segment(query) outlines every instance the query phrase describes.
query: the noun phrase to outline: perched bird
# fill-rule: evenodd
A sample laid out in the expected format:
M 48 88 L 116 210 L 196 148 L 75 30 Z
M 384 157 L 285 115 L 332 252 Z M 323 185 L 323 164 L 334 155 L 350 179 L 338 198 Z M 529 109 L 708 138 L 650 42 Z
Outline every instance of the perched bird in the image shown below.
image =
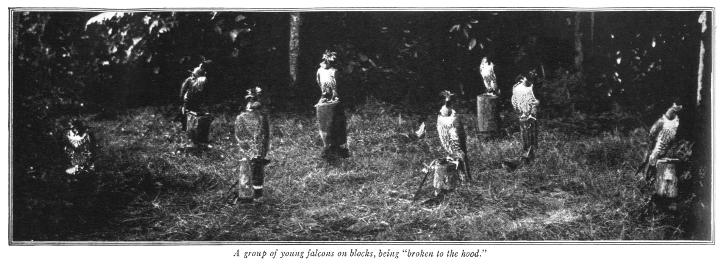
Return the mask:
M 238 180 L 238 191 L 237 198 L 245 198 L 252 197 L 256 201 L 261 200 L 263 191 L 264 177 L 263 167 L 271 161 L 266 158 L 269 147 L 269 115 L 261 99 L 262 90 L 259 86 L 248 90 L 246 97 L 247 103 L 244 111 L 236 117 L 234 134 L 237 142 L 239 151 L 242 158 L 239 166 L 240 174 Z
M 94 156 L 96 147 L 94 137 L 87 126 L 80 120 L 74 119 L 69 124 L 69 128 L 66 133 L 66 145 L 64 149 L 70 159 L 71 167 L 66 170 L 66 174 L 75 175 L 80 173 L 89 172 L 94 170 Z
M 537 107 L 539 103 L 534 94 L 533 89 L 534 84 L 531 77 L 525 74 L 521 74 L 516 78 L 516 83 L 513 87 L 513 93 L 511 98 L 511 102 L 515 111 L 518 113 L 520 118 L 527 118 L 536 119 L 537 111 Z
M 319 103 L 334 101 L 339 100 L 339 96 L 337 90 L 337 81 L 336 79 L 337 69 L 335 66 L 337 55 L 335 51 L 326 50 L 323 55 L 322 60 L 316 74 L 316 79 L 317 83 L 321 90 L 321 97 Z
M 466 139 L 466 135 L 461 118 L 453 107 L 453 100 L 454 94 L 446 90 L 440 93 L 445 97 L 444 103 L 439 112 L 437 122 L 437 128 L 438 134 L 441 144 L 448 154 L 448 158 L 458 166 L 462 166 L 461 182 L 471 181 L 469 159 L 467 154 Z
M 680 121 L 678 114 L 678 112 L 682 110 L 682 105 L 674 104 L 654 123 L 649 132 L 649 148 L 642 163 L 638 168 L 636 172 L 636 175 L 643 171 L 645 175 L 646 180 L 651 178 L 658 160 L 665 157 L 668 153 L 668 151 L 676 141 L 676 136 Z
M 189 111 L 200 111 L 201 100 L 200 95 L 204 90 L 207 79 L 205 75 L 206 71 L 206 65 L 208 65 L 204 62 L 198 66 L 193 69 L 190 76 L 184 80 L 181 86 L 180 92 L 180 96 L 182 100 L 183 104 L 182 109 L 182 114 L 185 115 Z
M 202 149 L 210 147 L 209 143 L 210 126 L 214 118 L 207 111 L 205 104 L 207 78 L 206 76 L 208 61 L 205 60 L 191 71 L 191 76 L 185 79 L 180 90 L 180 94 L 182 101 L 181 115 L 183 115 L 185 120 L 182 127 L 191 142 L 188 149 Z
M 479 67 L 481 76 L 482 76 L 486 90 L 486 94 L 500 95 L 500 91 L 497 88 L 497 83 L 496 76 L 494 70 L 494 63 L 488 61 L 488 57 L 483 57 L 483 58 Z
M 238 144 L 242 156 L 249 159 L 264 159 L 267 154 L 269 145 L 269 118 L 265 107 L 261 101 L 262 90 L 259 86 L 248 90 L 246 97 L 247 103 L 244 111 L 236 117 L 234 134 Z

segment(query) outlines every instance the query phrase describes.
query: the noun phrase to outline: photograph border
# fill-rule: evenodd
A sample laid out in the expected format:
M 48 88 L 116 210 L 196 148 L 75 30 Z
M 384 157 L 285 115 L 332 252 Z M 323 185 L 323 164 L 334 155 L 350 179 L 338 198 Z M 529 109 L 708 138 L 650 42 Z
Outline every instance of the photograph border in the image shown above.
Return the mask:
M 9 124 L 8 129 L 9 164 L 8 191 L 8 241 L 11 246 L 136 246 L 163 245 L 167 246 L 190 245 L 715 245 L 716 220 L 715 215 L 715 179 L 711 176 L 712 188 L 712 202 L 710 218 L 710 240 L 672 240 L 668 241 L 638 240 L 567 241 L 563 240 L 555 241 L 291 241 L 137 241 L 12 241 L 13 230 L 12 153 L 12 96 L 13 88 L 12 77 L 13 65 L 12 61 L 13 51 L 13 12 L 105 12 L 109 11 L 122 12 L 203 12 L 211 11 L 236 12 L 392 12 L 414 11 L 421 12 L 482 11 L 545 11 L 574 12 L 592 11 L 603 12 L 662 11 L 709 11 L 712 16 L 713 23 L 710 35 L 713 50 L 717 46 L 716 31 L 717 27 L 715 7 L 703 6 L 697 7 L 602 7 L 590 8 L 558 7 L 494 7 L 490 8 L 466 7 L 323 7 L 301 8 L 235 8 L 219 7 L 145 8 L 122 8 L 52 7 L 10 7 L 8 11 L 9 18 L 8 67 Z M 717 52 L 713 52 L 712 59 L 711 103 L 712 113 L 710 118 L 712 133 L 711 143 L 715 146 L 715 135 L 717 131 L 715 125 L 716 102 L 714 93 L 715 87 L 715 59 Z M 711 166 L 711 175 L 715 176 L 715 167 Z M 715 158 L 715 153 L 714 148 L 711 157 L 714 164 Z

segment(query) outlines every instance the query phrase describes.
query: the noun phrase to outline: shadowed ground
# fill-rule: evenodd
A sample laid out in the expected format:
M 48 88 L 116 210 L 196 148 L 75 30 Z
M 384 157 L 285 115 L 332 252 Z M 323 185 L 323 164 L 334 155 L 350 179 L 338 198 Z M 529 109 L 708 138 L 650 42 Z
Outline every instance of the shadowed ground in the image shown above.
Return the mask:
M 232 134 L 232 121 L 236 113 L 220 113 L 212 125 L 213 148 L 201 154 L 177 153 L 181 143 L 180 124 L 171 122 L 173 113 L 166 108 L 141 108 L 119 115 L 116 120 L 91 120 L 103 147 L 98 162 L 96 184 L 80 179 L 88 188 L 56 178 L 66 177 L 59 173 L 27 184 L 44 184 L 46 192 L 35 189 L 14 189 L 14 240 L 151 240 L 539 240 L 561 240 L 674 239 L 689 238 L 679 216 L 662 213 L 643 214 L 651 190 L 632 175 L 643 154 L 644 130 L 609 125 L 600 130 L 578 129 L 567 122 L 540 120 L 540 145 L 535 162 L 510 173 L 501 168 L 500 161 L 520 155 L 519 132 L 511 129 L 508 137 L 481 142 L 471 132 L 468 141 L 474 182 L 459 188 L 438 206 L 428 207 L 410 202 L 422 176 L 422 163 L 443 156 L 435 129 L 435 115 L 402 117 L 390 106 L 372 102 L 358 110 L 348 110 L 348 145 L 353 157 L 329 165 L 318 157 L 322 144 L 312 115 L 274 115 L 271 120 L 271 150 L 267 157 L 273 161 L 266 168 L 266 201 L 262 204 L 228 205 L 224 199 L 237 174 L 238 160 Z M 427 122 L 427 136 L 412 142 L 398 136 L 417 125 L 415 119 Z M 427 183 L 421 195 L 428 199 L 433 192 Z M 474 131 L 474 122 L 468 122 L 469 131 Z

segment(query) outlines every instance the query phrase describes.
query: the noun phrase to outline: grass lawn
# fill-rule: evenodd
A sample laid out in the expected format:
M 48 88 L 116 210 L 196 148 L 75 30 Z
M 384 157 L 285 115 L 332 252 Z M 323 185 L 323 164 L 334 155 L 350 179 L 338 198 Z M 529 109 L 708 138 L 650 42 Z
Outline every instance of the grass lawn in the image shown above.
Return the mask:
M 331 165 L 319 158 L 321 144 L 313 115 L 275 114 L 271 120 L 271 164 L 266 167 L 265 200 L 262 204 L 228 204 L 224 198 L 238 174 L 238 159 L 232 125 L 236 112 L 217 110 L 211 137 L 213 149 L 200 154 L 176 153 L 184 137 L 179 124 L 171 121 L 172 112 L 166 107 L 150 107 L 131 110 L 115 119 L 89 121 L 103 145 L 97 163 L 97 180 L 88 187 L 82 187 L 82 179 L 75 183 L 46 183 L 31 200 L 24 195 L 16 195 L 15 217 L 15 239 L 140 241 L 211 240 L 225 241 L 248 240 L 378 240 L 382 241 L 411 240 L 633 240 L 681 239 L 685 232 L 673 215 L 658 213 L 641 217 L 652 189 L 632 175 L 644 152 L 644 129 L 619 130 L 609 127 L 587 135 L 560 121 L 540 120 L 540 145 L 535 162 L 510 173 L 501 168 L 500 161 L 520 155 L 519 132 L 514 131 L 507 137 L 482 141 L 476 137 L 473 122 L 468 122 L 468 145 L 474 182 L 461 186 L 438 206 L 425 206 L 410 201 L 422 177 L 422 164 L 443 156 L 435 128 L 436 115 L 399 117 L 398 111 L 387 105 L 372 103 L 365 107 L 348 111 L 348 144 L 352 157 Z M 397 136 L 417 125 L 415 120 L 426 120 L 428 128 L 426 138 L 408 142 Z M 423 198 L 430 198 L 432 191 L 428 180 L 423 191 Z M 67 177 L 61 172 L 51 177 Z

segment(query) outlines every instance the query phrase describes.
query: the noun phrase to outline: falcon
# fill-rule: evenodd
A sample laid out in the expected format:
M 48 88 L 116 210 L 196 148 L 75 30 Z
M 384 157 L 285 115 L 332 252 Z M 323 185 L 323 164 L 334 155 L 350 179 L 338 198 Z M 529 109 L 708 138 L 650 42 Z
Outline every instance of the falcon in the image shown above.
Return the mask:
M 319 103 L 335 101 L 339 100 L 337 89 L 337 82 L 336 77 L 337 69 L 335 66 L 337 55 L 335 51 L 326 50 L 323 55 L 322 60 L 316 74 L 316 81 L 321 90 L 321 98 Z
M 247 90 L 246 97 L 247 103 L 244 111 L 236 117 L 235 124 L 235 137 L 239 147 L 241 155 L 249 159 L 264 159 L 267 154 L 269 145 L 269 121 L 268 114 L 265 107 L 261 102 L 260 98 L 262 94 L 262 88 L 257 87 Z
M 537 111 L 537 107 L 539 104 L 539 102 L 534 95 L 533 88 L 534 85 L 529 76 L 524 74 L 520 74 L 516 80 L 516 83 L 513 87 L 511 101 L 514 109 L 521 119 L 525 118 L 536 119 Z
M 81 121 L 76 119 L 70 122 L 70 127 L 65 134 L 66 142 L 65 151 L 70 159 L 71 167 L 66 169 L 66 173 L 72 175 L 88 172 L 94 170 L 94 162 L 95 140 L 88 127 Z
M 461 118 L 454 108 L 453 104 L 454 94 L 446 90 L 440 93 L 445 98 L 444 103 L 439 112 L 437 122 L 437 128 L 438 134 L 441 144 L 448 155 L 448 158 L 457 166 L 462 166 L 461 181 L 471 181 L 470 169 L 466 143 L 466 135 Z
M 682 105 L 678 105 L 675 102 L 653 125 L 650 129 L 648 136 L 649 148 L 642 163 L 638 168 L 636 172 L 636 175 L 642 171 L 645 175 L 646 180 L 650 179 L 654 173 L 655 167 L 658 160 L 667 156 L 667 152 L 676 141 L 676 137 L 680 121 L 678 114 L 678 112 L 682 110 Z
M 180 94 L 183 102 L 181 110 L 181 114 L 185 117 L 185 121 L 182 127 L 191 143 L 188 147 L 194 149 L 196 148 L 200 150 L 210 147 L 209 140 L 210 126 L 214 118 L 206 111 L 205 102 L 207 78 L 206 77 L 206 69 L 210 61 L 205 60 L 192 70 L 190 77 L 186 78 L 181 87 Z
M 501 92 L 497 88 L 497 83 L 496 76 L 494 70 L 494 63 L 488 61 L 488 57 L 483 57 L 483 58 L 479 67 L 481 76 L 482 76 L 486 90 L 486 94 L 492 94 L 497 96 Z
M 185 114 L 189 111 L 199 111 L 200 103 L 200 95 L 204 90 L 207 79 L 205 75 L 206 71 L 206 63 L 203 62 L 198 66 L 193 69 L 190 76 L 184 80 L 181 86 L 180 94 L 183 104 L 182 109 L 182 113 Z
M 240 163 L 240 175 L 238 185 L 238 198 L 245 198 L 251 195 L 255 201 L 259 201 L 262 197 L 264 181 L 264 173 L 263 168 L 271 161 L 265 158 L 268 152 L 269 146 L 269 115 L 261 99 L 262 90 L 259 86 L 248 90 L 246 97 L 247 103 L 244 111 L 236 117 L 234 133 L 242 159 Z

